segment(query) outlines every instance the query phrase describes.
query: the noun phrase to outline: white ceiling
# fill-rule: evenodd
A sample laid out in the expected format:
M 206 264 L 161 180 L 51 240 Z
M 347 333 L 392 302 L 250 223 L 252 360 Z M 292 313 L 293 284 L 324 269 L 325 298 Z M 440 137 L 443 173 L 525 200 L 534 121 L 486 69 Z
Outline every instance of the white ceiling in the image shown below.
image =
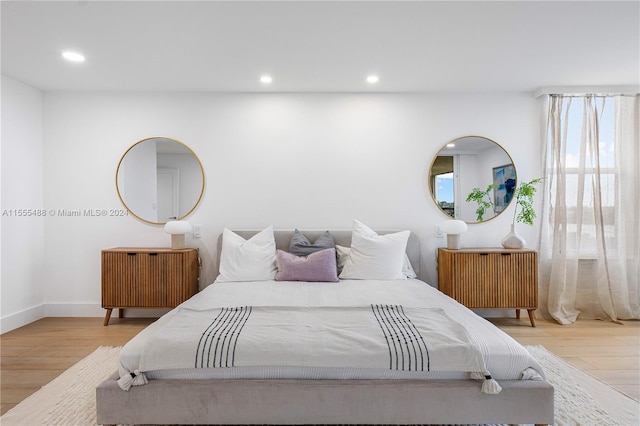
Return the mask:
M 345 2 L 93 1 L 1 1 L 1 57 L 2 73 L 43 90 L 194 91 L 252 92 L 259 91 L 305 92 L 445 92 L 532 91 L 545 86 L 603 86 L 640 84 L 640 1 L 551 1 Z M 88 58 L 84 64 L 67 63 L 60 56 L 64 49 L 78 50 Z M 363 81 L 368 73 L 378 73 L 381 81 L 374 87 Z M 262 73 L 272 74 L 274 82 L 267 88 L 257 80 Z

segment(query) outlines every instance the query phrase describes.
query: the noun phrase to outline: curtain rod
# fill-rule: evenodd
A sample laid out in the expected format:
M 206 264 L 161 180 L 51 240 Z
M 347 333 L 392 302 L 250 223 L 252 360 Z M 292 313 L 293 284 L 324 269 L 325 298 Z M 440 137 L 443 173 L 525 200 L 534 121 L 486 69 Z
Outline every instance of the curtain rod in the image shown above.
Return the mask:
M 541 96 L 552 95 L 575 96 L 595 95 L 602 96 L 635 96 L 640 94 L 640 86 L 632 85 L 628 86 L 565 86 L 543 87 L 534 91 L 533 94 L 536 99 Z

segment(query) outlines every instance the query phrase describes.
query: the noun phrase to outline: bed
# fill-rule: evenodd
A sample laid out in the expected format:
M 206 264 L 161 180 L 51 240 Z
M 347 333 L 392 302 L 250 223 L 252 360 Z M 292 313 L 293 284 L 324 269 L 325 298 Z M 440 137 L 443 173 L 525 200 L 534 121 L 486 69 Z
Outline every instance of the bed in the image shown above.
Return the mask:
M 523 347 L 490 323 L 417 278 L 395 279 L 341 279 L 337 282 L 277 281 L 221 281 L 217 281 L 145 329 L 124 347 L 119 360 L 119 370 L 96 389 L 98 424 L 463 424 L 476 423 L 553 424 L 553 388 L 544 378 L 544 372 Z M 261 315 L 272 320 L 268 327 L 253 332 L 257 337 L 266 334 L 263 330 L 277 330 L 275 323 L 316 313 L 331 323 L 346 316 L 353 325 L 361 318 L 349 316 L 355 306 L 362 312 L 372 311 L 381 306 L 397 306 L 408 311 L 414 322 L 419 322 L 421 314 L 437 315 L 458 327 L 462 323 L 471 344 L 478 349 L 486 368 L 480 375 L 490 374 L 501 387 L 500 393 L 485 392 L 484 384 L 490 380 L 470 380 L 468 371 L 452 371 L 445 367 L 431 369 L 417 368 L 418 358 L 407 351 L 409 368 L 385 368 L 365 365 L 368 353 L 359 354 L 356 349 L 369 344 L 347 342 L 358 357 L 356 363 L 316 365 L 313 355 L 327 345 L 307 336 L 301 354 L 292 355 L 293 360 L 304 359 L 304 363 L 280 362 L 273 349 L 264 348 L 265 365 L 255 366 L 255 355 L 265 342 L 260 342 L 246 350 L 247 363 L 227 364 L 236 353 L 230 336 L 224 368 L 190 368 L 163 364 L 165 349 L 151 337 L 165 340 L 164 344 L 179 340 L 186 334 L 185 321 L 199 321 L 202 314 L 224 318 L 223 310 L 231 306 L 252 307 L 252 319 Z M 406 240 L 405 271 L 407 262 L 419 274 L 420 240 L 411 232 Z M 277 249 L 288 250 L 294 230 L 272 230 Z M 351 246 L 353 230 L 338 230 L 330 232 L 338 248 Z M 295 324 L 290 334 L 305 333 L 318 337 L 318 330 Z M 302 230 L 311 241 L 320 238 L 325 231 Z M 239 238 L 250 239 L 259 231 L 234 231 Z M 231 328 L 248 333 L 241 316 Z M 123 379 L 141 384 L 124 391 L 121 386 Z M 394 358 L 388 338 L 389 357 L 399 365 L 398 356 Z M 433 364 L 438 358 L 435 348 L 430 356 Z M 393 231 L 378 231 L 379 235 L 393 235 Z M 207 356 L 219 350 L 210 345 Z M 221 234 L 218 253 L 222 251 L 224 242 Z M 341 354 L 334 359 L 344 362 Z M 241 351 L 237 359 L 244 359 Z

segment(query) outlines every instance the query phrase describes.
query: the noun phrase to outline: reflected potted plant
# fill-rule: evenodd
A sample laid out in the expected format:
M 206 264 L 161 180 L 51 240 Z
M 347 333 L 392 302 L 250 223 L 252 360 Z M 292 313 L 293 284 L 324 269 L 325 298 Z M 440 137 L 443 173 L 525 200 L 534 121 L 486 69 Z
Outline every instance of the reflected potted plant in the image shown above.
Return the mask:
M 482 222 L 485 214 L 488 209 L 494 210 L 494 205 L 492 196 L 488 194 L 490 194 L 495 186 L 494 184 L 490 184 L 484 191 L 477 187 L 473 188 L 471 192 L 466 198 L 466 202 L 474 202 L 474 201 L 478 204 L 478 208 L 476 210 L 476 218 L 478 222 Z

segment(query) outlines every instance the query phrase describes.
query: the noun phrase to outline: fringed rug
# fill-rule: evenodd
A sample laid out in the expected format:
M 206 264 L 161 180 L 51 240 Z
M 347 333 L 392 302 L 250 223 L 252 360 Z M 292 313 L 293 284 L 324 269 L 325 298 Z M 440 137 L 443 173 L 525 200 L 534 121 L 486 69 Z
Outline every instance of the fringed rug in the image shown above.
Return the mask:
M 70 426 L 95 425 L 95 387 L 116 369 L 119 347 L 101 347 L 76 364 L 2 416 L 0 422 L 2 426 L 18 425 L 23 426 L 51 425 Z M 556 425 L 620 425 L 624 426 L 640 424 L 640 405 L 638 401 L 623 394 L 572 366 L 540 346 L 526 347 L 545 369 L 548 381 L 555 387 L 555 411 Z

